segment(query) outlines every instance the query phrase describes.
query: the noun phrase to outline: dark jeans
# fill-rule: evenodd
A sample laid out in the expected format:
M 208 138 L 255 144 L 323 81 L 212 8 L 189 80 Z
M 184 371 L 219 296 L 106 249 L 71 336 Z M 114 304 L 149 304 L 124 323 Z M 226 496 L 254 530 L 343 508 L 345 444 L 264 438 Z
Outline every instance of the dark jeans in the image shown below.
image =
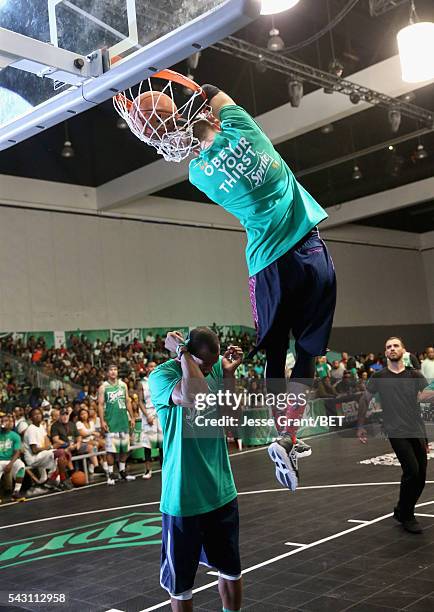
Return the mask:
M 400 495 L 398 505 L 401 517 L 404 521 L 413 518 L 415 506 L 425 486 L 427 463 L 426 444 L 425 439 L 420 438 L 389 438 L 392 447 L 401 465 L 403 471 L 401 480 Z

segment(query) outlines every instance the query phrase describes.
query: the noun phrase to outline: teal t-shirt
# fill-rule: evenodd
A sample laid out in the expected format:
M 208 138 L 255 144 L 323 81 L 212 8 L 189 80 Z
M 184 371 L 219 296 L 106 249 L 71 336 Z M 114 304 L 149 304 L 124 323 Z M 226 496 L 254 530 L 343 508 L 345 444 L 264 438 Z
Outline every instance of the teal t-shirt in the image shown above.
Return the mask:
M 4 432 L 0 432 L 0 461 L 10 461 L 13 456 L 17 450 L 20 450 L 21 446 L 21 438 L 16 432 L 12 431 L 6 431 Z
M 250 276 L 254 275 L 275 261 L 297 243 L 328 215 L 309 193 L 298 183 L 288 166 L 274 148 L 271 142 L 251 116 L 241 107 L 234 105 L 226 105 L 220 111 L 221 129 L 211 146 L 201 152 L 189 165 L 189 181 L 211 199 L 237 218 L 246 230 L 247 238 L 246 258 Z
M 162 469 L 162 489 L 160 509 L 164 513 L 175 516 L 191 516 L 208 512 L 224 505 L 234 499 L 237 495 L 230 464 L 224 432 L 213 427 L 212 437 L 204 437 L 202 431 L 195 430 L 195 410 L 175 405 L 172 400 L 173 389 L 183 376 L 179 361 L 169 360 L 156 368 L 149 376 L 149 385 L 152 402 L 157 411 L 163 433 L 163 445 L 164 459 Z M 220 358 L 206 378 L 210 392 L 216 393 L 222 386 L 223 374 Z M 206 409 L 199 414 L 206 414 Z

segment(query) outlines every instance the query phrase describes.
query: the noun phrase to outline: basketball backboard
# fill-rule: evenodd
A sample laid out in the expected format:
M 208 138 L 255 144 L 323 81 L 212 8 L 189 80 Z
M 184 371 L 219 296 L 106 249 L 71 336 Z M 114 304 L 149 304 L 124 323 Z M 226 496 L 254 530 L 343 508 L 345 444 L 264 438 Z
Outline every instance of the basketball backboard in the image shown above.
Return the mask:
M 227 36 L 259 16 L 260 0 L 0 0 L 0 151 L 111 97 L 118 91 L 131 86 L 156 71 L 170 66 L 177 62 Z M 75 69 L 71 64 L 79 60 L 85 68 Z M 34 61 L 35 57 L 44 58 L 38 62 Z

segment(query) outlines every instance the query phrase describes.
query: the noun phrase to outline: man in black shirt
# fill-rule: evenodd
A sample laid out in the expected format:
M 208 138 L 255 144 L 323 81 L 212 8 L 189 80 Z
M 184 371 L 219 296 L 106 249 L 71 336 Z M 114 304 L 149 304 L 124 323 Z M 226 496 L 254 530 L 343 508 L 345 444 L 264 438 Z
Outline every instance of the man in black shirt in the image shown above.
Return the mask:
M 372 395 L 378 394 L 382 408 L 384 428 L 403 470 L 398 504 L 394 510 L 394 518 L 400 522 L 406 530 L 412 533 L 421 533 L 422 529 L 414 515 L 415 506 L 425 486 L 427 462 L 427 445 L 426 432 L 418 401 L 419 395 L 428 383 L 420 371 L 405 367 L 403 360 L 406 350 L 401 339 L 396 337 L 391 337 L 386 341 L 385 352 L 387 359 L 387 367 L 372 375 L 367 384 L 367 391 L 360 406 L 359 416 L 358 435 L 361 442 L 366 443 L 366 431 L 363 426 L 367 406 Z

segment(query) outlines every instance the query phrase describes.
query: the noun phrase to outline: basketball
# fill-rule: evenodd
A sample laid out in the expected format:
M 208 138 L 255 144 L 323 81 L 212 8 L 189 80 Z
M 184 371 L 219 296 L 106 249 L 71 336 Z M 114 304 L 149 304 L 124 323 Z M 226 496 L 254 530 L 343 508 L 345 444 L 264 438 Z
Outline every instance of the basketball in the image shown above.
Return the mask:
M 79 487 L 83 486 L 87 484 L 86 474 L 82 471 L 77 471 L 73 473 L 71 477 L 71 481 L 74 486 L 75 487 Z
M 170 96 L 159 91 L 150 90 L 143 93 L 135 98 L 134 102 L 129 112 L 131 117 L 145 135 L 151 136 L 154 128 L 160 136 L 175 129 L 175 124 L 173 117 L 177 112 L 177 108 L 174 102 Z

